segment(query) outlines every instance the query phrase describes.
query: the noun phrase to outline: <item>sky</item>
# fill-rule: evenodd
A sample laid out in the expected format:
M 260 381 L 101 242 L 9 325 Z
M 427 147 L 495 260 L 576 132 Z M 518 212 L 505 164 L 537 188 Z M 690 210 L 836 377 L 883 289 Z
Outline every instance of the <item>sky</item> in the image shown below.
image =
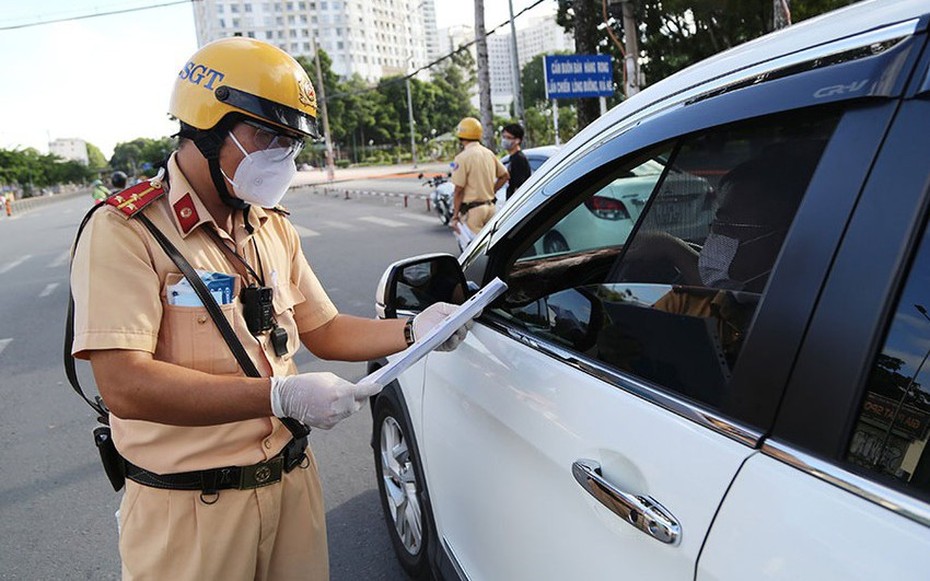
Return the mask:
M 50 139 L 81 138 L 99 147 L 108 158 L 116 144 L 140 137 L 157 138 L 175 133 L 177 124 L 167 119 L 167 105 L 175 76 L 185 62 L 197 50 L 192 7 L 186 2 L 177 5 L 176 0 L 0 0 L 0 29 L 24 23 L 159 5 L 154 8 L 126 13 L 0 31 L 0 148 L 32 147 L 45 154 Z M 459 0 L 435 0 L 438 28 L 474 23 L 473 2 Z M 485 0 L 486 29 L 490 29 L 509 18 L 505 0 Z M 515 14 L 535 0 L 512 0 Z M 546 2 L 523 17 L 534 15 L 545 7 Z

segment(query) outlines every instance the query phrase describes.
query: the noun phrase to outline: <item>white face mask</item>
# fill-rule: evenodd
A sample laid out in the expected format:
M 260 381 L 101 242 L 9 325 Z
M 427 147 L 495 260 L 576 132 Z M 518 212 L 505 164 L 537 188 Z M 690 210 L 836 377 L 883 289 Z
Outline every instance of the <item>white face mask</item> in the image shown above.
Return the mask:
M 730 268 L 739 248 L 770 237 L 780 232 L 776 230 L 769 232 L 748 240 L 741 241 L 734 238 L 711 232 L 706 238 L 698 258 L 698 272 L 704 286 L 730 290 L 742 290 L 749 283 L 769 273 L 771 269 L 762 272 L 746 280 L 738 280 L 731 278 Z
M 501 141 L 501 145 L 503 149 L 509 151 L 513 145 L 513 141 L 510 139 L 506 138 L 502 138 Z
M 296 165 L 294 161 L 297 152 L 282 157 L 282 148 L 267 149 L 249 153 L 244 149 L 234 134 L 230 132 L 230 136 L 235 144 L 245 156 L 234 173 L 235 181 L 224 173 L 222 174 L 233 186 L 236 197 L 246 202 L 262 207 L 270 208 L 276 206 L 285 195 L 296 173 Z
M 698 270 L 702 283 L 707 287 L 727 288 L 731 282 L 729 272 L 730 266 L 740 245 L 739 240 L 718 234 L 710 233 L 704 243 L 698 259 Z

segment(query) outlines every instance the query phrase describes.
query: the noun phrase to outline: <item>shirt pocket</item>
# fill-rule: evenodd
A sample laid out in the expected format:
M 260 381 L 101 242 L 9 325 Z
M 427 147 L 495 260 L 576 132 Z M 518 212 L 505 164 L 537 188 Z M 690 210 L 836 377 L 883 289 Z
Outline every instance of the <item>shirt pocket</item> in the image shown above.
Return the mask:
M 239 374 L 239 366 L 229 347 L 206 308 L 202 306 L 187 306 L 171 305 L 167 303 L 166 294 L 167 288 L 184 278 L 181 274 L 173 273 L 168 275 L 162 293 L 163 316 L 155 358 L 188 368 L 212 374 Z M 238 296 L 240 288 L 240 277 L 234 274 L 233 302 L 218 306 L 238 338 L 246 332 L 244 321 L 239 314 L 240 310 Z
M 287 352 L 281 359 L 289 360 L 300 346 L 299 333 L 295 320 L 294 307 L 307 300 L 297 286 L 289 282 L 278 285 L 274 293 L 273 302 L 276 324 L 288 333 Z

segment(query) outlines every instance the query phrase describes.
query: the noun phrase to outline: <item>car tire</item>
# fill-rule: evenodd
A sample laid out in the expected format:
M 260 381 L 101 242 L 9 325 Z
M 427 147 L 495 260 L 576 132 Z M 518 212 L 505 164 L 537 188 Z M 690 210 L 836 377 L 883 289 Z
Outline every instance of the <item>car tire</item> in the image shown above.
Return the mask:
M 403 569 L 414 579 L 431 579 L 428 545 L 431 541 L 431 516 L 416 446 L 412 441 L 412 432 L 400 405 L 395 400 L 392 393 L 386 390 L 375 400 L 373 418 L 373 452 L 379 492 L 384 518 L 395 553 Z
M 569 251 L 569 245 L 562 235 L 557 232 L 553 231 L 546 234 L 543 241 L 543 249 L 546 254 L 551 254 L 565 252 Z

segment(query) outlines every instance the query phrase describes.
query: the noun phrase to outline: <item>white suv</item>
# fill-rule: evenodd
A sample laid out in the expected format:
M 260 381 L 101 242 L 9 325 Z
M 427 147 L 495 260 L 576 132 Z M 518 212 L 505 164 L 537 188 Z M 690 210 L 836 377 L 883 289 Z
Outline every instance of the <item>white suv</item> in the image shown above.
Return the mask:
M 437 300 L 458 300 L 496 276 L 508 283 L 509 291 L 484 312 L 465 342 L 452 352 L 430 354 L 372 401 L 374 458 L 388 527 L 399 559 L 411 576 L 479 580 L 557 579 L 818 580 L 926 579 L 930 570 L 930 314 L 930 209 L 930 3 L 901 0 L 858 4 L 743 45 L 676 74 L 624 102 L 561 148 L 460 256 L 430 255 L 393 264 L 378 291 L 378 309 L 383 317 L 409 316 Z M 661 163 L 633 224 L 609 239 L 538 252 L 542 239 L 569 216 L 644 163 Z M 689 195 L 699 190 L 714 192 L 701 212 L 688 212 Z

